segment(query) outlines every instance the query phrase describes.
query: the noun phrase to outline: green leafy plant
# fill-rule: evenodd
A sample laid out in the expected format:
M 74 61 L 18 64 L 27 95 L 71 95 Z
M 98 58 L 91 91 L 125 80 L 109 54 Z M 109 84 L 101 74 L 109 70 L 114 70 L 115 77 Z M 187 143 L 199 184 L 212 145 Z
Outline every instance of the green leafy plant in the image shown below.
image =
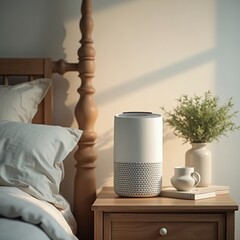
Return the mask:
M 219 140 L 222 135 L 227 136 L 227 133 L 231 131 L 239 130 L 240 126 L 238 126 L 231 120 L 238 115 L 238 111 L 231 112 L 234 105 L 231 98 L 226 101 L 223 105 L 219 106 L 219 100 L 217 97 L 213 96 L 211 92 L 207 90 L 203 96 L 198 96 L 190 97 L 187 95 L 183 95 L 177 100 L 178 104 L 172 111 L 168 111 L 163 107 L 161 107 L 165 114 L 166 118 L 165 122 L 172 128 L 174 129 L 174 134 L 179 137 L 184 139 L 184 143 L 188 142 L 193 143 L 209 143 L 215 140 Z

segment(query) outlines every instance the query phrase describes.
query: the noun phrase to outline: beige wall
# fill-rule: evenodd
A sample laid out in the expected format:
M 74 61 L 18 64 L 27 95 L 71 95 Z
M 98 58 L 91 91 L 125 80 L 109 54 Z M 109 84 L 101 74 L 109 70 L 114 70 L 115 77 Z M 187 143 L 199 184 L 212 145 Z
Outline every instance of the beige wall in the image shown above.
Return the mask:
M 240 0 L 208 0 L 196 1 L 184 0 L 180 1 L 174 0 L 93 0 L 93 5 L 95 26 L 93 35 L 96 51 L 96 75 L 93 82 L 97 91 L 95 97 L 99 110 L 99 116 L 95 126 L 99 136 L 97 143 L 98 158 L 97 171 L 98 188 L 106 184 L 112 185 L 112 176 L 113 158 L 112 154 L 113 138 L 113 119 L 115 114 L 123 111 L 136 110 L 143 110 L 161 113 L 159 106 L 165 105 L 168 109 L 174 106 L 176 98 L 183 94 L 201 94 L 207 90 L 211 90 L 223 100 L 233 96 L 236 109 L 240 109 L 240 97 L 239 93 L 240 85 L 240 33 L 239 29 L 240 15 Z M 80 1 L 48 0 L 1 0 L 0 5 L 0 25 L 1 33 L 0 44 L 0 57 L 25 56 L 51 56 L 55 59 L 65 58 L 69 61 L 77 61 L 76 51 L 79 47 L 80 34 L 78 28 Z M 213 160 L 213 183 L 218 184 L 229 185 L 231 189 L 231 194 L 239 204 L 240 200 L 239 190 L 240 186 L 239 164 L 240 154 L 239 148 L 240 136 L 239 132 L 232 134 L 209 146 L 212 152 Z M 69 83 L 64 82 L 61 78 L 55 76 L 55 82 L 59 80 L 61 87 L 56 87 L 54 122 L 58 124 L 76 127 L 76 123 L 70 115 L 78 98 L 76 92 L 79 82 L 76 74 L 66 74 Z M 168 128 L 164 130 L 164 158 L 163 179 L 164 184 L 169 184 L 169 180 L 173 173 L 173 166 L 184 164 L 184 154 L 190 145 L 182 145 L 181 141 L 172 135 Z M 63 183 L 63 191 L 71 202 L 72 196 L 72 191 L 69 187 L 72 183 L 71 173 L 67 175 Z M 68 170 L 74 171 L 74 161 L 70 155 L 71 160 L 64 164 Z M 240 216 L 238 212 L 236 226 L 240 226 Z M 238 227 L 236 240 L 240 238 L 240 231 Z

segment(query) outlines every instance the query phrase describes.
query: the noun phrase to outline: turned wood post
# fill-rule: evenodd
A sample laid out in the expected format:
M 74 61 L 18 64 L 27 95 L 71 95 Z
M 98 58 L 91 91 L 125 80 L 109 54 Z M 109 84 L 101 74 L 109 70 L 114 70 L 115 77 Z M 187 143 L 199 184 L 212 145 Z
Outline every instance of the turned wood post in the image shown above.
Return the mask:
M 94 76 L 95 66 L 95 50 L 93 46 L 92 33 L 93 28 L 92 9 L 92 5 L 91 0 L 82 0 L 81 10 L 82 16 L 80 22 L 80 29 L 82 36 L 80 43 L 81 45 L 78 51 L 78 61 L 79 59 L 78 68 L 79 76 L 81 80 L 81 84 L 78 90 L 80 97 L 75 109 L 75 115 L 79 128 L 83 130 L 83 134 L 79 142 L 77 151 L 75 152 L 76 166 L 75 186 L 74 193 L 74 207 L 73 211 L 78 225 L 78 230 L 77 237 L 82 240 L 93 240 L 94 236 L 94 222 L 93 213 L 91 210 L 91 206 L 96 198 L 96 178 L 95 169 L 96 153 L 94 148 L 95 142 L 97 136 L 94 130 L 94 126 L 97 115 L 97 109 L 93 97 L 95 90 L 93 87 L 92 82 Z

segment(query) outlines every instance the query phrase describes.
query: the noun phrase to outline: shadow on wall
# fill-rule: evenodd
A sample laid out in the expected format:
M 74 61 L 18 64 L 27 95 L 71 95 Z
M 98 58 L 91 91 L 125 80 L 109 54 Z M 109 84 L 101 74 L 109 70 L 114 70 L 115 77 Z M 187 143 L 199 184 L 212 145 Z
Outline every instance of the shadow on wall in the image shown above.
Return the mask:
M 113 139 L 113 131 L 111 128 L 110 130 L 99 136 L 97 140 L 96 146 L 97 154 L 98 154 L 96 174 L 97 174 L 97 180 L 98 178 L 97 186 L 101 187 L 101 186 L 109 184 L 109 179 L 111 179 L 113 175 L 113 160 L 112 162 L 113 156 L 113 149 L 112 145 Z M 110 184 L 113 185 L 112 181 Z
M 116 99 L 124 96 L 140 89 L 143 89 L 148 86 L 176 75 L 184 72 L 188 70 L 196 67 L 200 65 L 213 60 L 216 58 L 216 54 L 215 49 L 210 49 L 206 51 L 189 58 L 177 63 L 164 68 L 165 69 L 160 69 L 154 72 L 149 73 L 135 79 L 129 80 L 128 82 L 107 90 L 100 93 L 97 93 L 95 98 L 98 105 L 104 104 Z

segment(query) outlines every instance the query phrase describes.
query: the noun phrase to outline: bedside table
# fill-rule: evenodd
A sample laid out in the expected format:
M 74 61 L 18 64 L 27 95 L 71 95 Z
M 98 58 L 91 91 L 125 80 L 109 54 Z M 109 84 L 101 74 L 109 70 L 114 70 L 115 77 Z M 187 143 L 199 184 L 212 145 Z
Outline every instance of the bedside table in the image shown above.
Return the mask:
M 170 240 L 234 240 L 234 227 L 235 213 L 238 209 L 238 205 L 233 201 L 229 195 L 218 195 L 212 198 L 197 200 L 185 200 L 179 199 L 158 197 L 150 198 L 120 198 L 114 192 L 112 187 L 104 187 L 98 196 L 92 207 L 94 214 L 94 229 L 95 240 L 153 240 L 157 239 Z

